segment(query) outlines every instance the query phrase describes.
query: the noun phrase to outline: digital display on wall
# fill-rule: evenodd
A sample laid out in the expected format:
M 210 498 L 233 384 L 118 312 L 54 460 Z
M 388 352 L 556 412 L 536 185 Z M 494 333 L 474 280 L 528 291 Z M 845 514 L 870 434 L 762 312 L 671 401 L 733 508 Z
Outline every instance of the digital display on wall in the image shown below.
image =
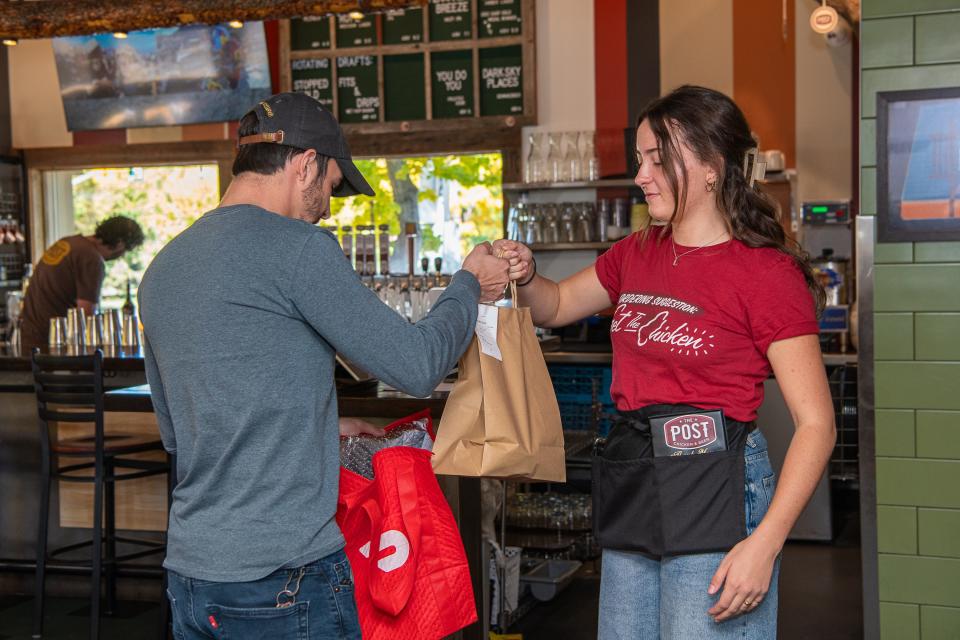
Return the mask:
M 255 104 L 271 95 L 268 55 L 262 22 L 250 22 L 237 29 L 224 25 L 196 25 L 131 32 L 125 40 L 117 39 L 111 34 L 57 38 L 52 41 L 68 129 L 72 131 L 160 126 L 238 120 Z

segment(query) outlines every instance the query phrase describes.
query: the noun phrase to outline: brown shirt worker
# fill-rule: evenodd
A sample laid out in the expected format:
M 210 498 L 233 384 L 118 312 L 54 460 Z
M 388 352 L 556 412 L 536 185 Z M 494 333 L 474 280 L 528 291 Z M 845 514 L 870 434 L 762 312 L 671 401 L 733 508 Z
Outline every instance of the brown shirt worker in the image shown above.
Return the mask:
M 100 223 L 92 236 L 75 235 L 62 238 L 48 248 L 36 265 L 24 299 L 21 330 L 23 348 L 27 349 L 48 344 L 49 318 L 65 316 L 70 307 L 82 308 L 85 314 L 92 315 L 99 301 L 101 287 L 105 274 L 105 261 L 115 259 L 142 244 L 144 237 L 142 230 L 134 220 L 123 216 L 114 216 Z

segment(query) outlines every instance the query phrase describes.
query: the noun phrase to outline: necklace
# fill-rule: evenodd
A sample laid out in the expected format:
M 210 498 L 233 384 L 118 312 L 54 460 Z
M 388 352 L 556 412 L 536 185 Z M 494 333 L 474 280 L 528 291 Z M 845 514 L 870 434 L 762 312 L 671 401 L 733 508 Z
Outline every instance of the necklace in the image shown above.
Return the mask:
M 686 251 L 678 255 L 676 248 L 676 244 L 671 233 L 671 245 L 673 250 L 674 258 L 672 265 L 676 267 L 680 258 L 705 247 L 713 244 L 727 233 L 725 229 L 722 233 L 713 239 L 701 245 Z

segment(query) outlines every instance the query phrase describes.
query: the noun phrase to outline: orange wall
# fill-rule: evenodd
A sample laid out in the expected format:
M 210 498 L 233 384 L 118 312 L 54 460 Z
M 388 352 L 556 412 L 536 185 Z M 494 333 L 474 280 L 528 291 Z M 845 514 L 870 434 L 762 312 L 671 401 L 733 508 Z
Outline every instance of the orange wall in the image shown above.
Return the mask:
M 735 100 L 743 110 L 755 133 L 759 136 L 762 150 L 779 149 L 784 152 L 787 167 L 796 167 L 796 78 L 795 55 L 794 0 L 786 0 L 786 14 L 783 2 L 770 0 L 733 0 L 733 34 L 734 60 L 733 79 Z

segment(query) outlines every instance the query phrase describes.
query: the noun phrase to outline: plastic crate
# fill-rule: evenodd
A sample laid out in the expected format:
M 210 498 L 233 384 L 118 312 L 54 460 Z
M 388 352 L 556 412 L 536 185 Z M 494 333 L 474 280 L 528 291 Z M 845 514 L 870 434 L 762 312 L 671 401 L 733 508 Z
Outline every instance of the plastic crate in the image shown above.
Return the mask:
M 563 429 L 575 431 L 590 431 L 594 429 L 594 411 L 592 403 L 558 402 Z M 608 435 L 611 425 L 610 420 L 608 416 L 615 413 L 615 407 L 611 404 L 601 406 L 601 414 L 596 425 L 598 434 L 604 436 Z
M 548 367 L 553 383 L 558 402 L 569 403 L 592 404 L 594 400 L 594 389 L 596 389 L 597 399 L 601 404 L 608 405 L 612 404 L 610 389 L 612 381 L 612 371 L 610 367 L 599 366 L 552 365 Z

